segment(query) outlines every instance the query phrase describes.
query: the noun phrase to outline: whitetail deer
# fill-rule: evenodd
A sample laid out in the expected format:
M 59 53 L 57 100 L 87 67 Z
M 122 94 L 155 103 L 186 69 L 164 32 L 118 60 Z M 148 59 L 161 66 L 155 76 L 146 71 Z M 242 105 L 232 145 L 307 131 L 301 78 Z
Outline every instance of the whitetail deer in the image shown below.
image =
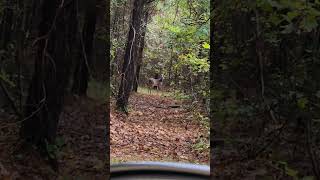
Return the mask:
M 163 81 L 163 77 L 161 74 L 160 78 L 149 78 L 148 81 L 149 93 L 151 93 L 151 89 L 153 89 L 160 90 L 160 89 L 162 86 Z

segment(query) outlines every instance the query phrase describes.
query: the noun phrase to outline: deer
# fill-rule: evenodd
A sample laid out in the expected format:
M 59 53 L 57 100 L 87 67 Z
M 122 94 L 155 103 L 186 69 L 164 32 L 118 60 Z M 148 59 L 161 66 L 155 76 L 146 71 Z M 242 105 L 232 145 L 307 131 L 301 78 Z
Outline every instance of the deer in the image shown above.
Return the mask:
M 151 93 L 151 89 L 161 90 L 159 89 L 162 87 L 163 81 L 163 76 L 161 75 L 159 79 L 157 74 L 155 77 L 156 78 L 149 78 L 148 81 L 148 87 L 150 88 L 148 88 L 150 95 Z

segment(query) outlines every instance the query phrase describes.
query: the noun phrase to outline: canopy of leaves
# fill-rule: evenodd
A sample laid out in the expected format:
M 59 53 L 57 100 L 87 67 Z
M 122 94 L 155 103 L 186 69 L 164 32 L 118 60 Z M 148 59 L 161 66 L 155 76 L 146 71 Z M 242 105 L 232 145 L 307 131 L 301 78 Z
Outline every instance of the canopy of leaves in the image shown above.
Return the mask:
M 178 0 L 180 1 L 171 0 L 166 1 L 160 1 L 157 5 L 157 12 L 148 26 L 145 54 L 144 56 L 145 66 L 144 74 L 149 74 L 156 71 L 162 73 L 172 81 L 174 76 L 177 83 L 174 83 L 177 88 L 184 89 L 188 89 L 187 85 L 178 86 L 179 83 L 184 84 L 188 84 L 193 83 L 193 87 L 200 90 L 203 96 L 206 88 L 209 69 L 209 61 L 208 61 L 210 45 L 209 44 L 209 1 L 206 0 L 196 1 Z M 197 78 L 203 79 L 195 83 Z

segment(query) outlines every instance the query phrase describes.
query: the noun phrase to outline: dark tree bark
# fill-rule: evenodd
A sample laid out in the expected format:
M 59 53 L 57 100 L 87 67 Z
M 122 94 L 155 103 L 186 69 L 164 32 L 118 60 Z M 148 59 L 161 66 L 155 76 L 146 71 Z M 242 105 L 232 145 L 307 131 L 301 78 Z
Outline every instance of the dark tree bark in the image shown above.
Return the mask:
M 93 42 L 95 30 L 96 22 L 96 4 L 95 0 L 91 0 L 86 2 L 86 12 L 84 25 L 82 33 L 82 36 L 80 40 L 80 45 L 79 49 L 81 49 L 79 55 L 78 60 L 76 60 L 76 64 L 73 83 L 72 92 L 79 95 L 85 96 L 87 91 L 88 84 L 89 78 L 89 66 L 92 65 L 92 56 Z
M 39 32 L 37 42 L 37 54 L 35 58 L 35 68 L 32 81 L 30 85 L 25 107 L 25 118 L 22 122 L 20 133 L 21 137 L 26 140 L 26 141 L 39 147 L 41 151 L 47 155 L 48 152 L 46 148 L 47 143 L 52 144 L 55 142 L 59 117 L 63 107 L 63 101 L 70 73 L 72 50 L 75 48 L 74 45 L 76 30 L 76 10 L 75 1 L 71 1 L 67 3 L 63 1 L 47 0 L 43 2 L 41 9 L 42 12 L 41 21 L 38 28 Z
M 21 117 L 20 111 L 21 113 L 23 110 L 22 103 L 23 94 L 22 96 L 23 91 L 22 86 L 22 71 L 21 62 L 22 62 L 24 58 L 23 54 L 24 50 L 26 26 L 26 22 L 25 22 L 30 13 L 29 8 L 25 5 L 29 3 L 25 3 L 22 1 L 18 3 L 19 13 L 18 17 L 16 19 L 16 26 L 15 30 L 16 38 L 16 44 L 15 61 L 18 73 L 17 86 L 19 93 L 19 116 Z
M 30 22 L 27 22 L 32 16 L 30 4 L 32 5 L 32 3 L 25 3 L 24 1 L 10 0 L 6 0 L 2 5 L 5 7 L 1 13 L 0 24 L 0 49 L 5 50 L 9 57 L 3 56 L 0 57 L 0 63 L 1 61 L 0 69 L 3 68 L 4 69 L 12 64 L 10 61 L 14 58 L 15 63 L 15 67 L 11 66 L 11 68 L 6 69 L 6 73 L 16 73 L 17 77 L 18 78 L 14 78 L 17 88 L 9 88 L 8 90 L 10 97 L 3 100 L 7 102 L 0 102 L 5 105 L 9 102 L 11 107 L 18 116 L 21 117 L 22 107 L 22 78 L 22 70 L 21 63 L 25 58 L 23 57 L 26 50 L 25 43 L 26 35 L 30 32 L 26 30 L 29 26 Z M 18 107 L 16 104 L 15 98 L 19 99 L 18 100 Z M 13 48 L 8 46 L 10 44 L 14 44 Z M 2 62 L 6 60 L 8 62 Z M 2 85 L 5 87 L 5 83 Z M 1 89 L 0 93 L 2 93 Z
M 119 30 L 120 28 L 118 27 L 121 21 L 120 17 L 121 18 L 122 18 L 126 15 L 122 13 L 121 12 L 122 8 L 121 10 L 120 6 L 116 6 L 115 8 L 114 6 L 114 13 L 112 17 L 112 27 L 111 32 L 113 32 L 112 37 L 114 39 L 116 39 L 116 41 L 119 41 L 119 38 L 121 38 L 121 31 Z M 117 63 L 120 56 L 121 50 L 122 50 L 121 48 L 117 48 L 115 51 L 115 54 L 113 59 L 113 63 L 111 65 L 110 75 L 112 78 L 115 73 L 116 75 L 115 71 L 116 67 L 117 67 Z
M 138 85 L 139 80 L 139 76 L 141 67 L 141 63 L 139 62 L 138 61 L 136 69 L 134 82 L 133 87 L 133 91 L 136 92 L 138 91 L 138 87 L 139 83 Z
M 110 62 L 109 56 L 106 56 L 106 52 L 109 52 L 109 48 L 110 44 L 109 35 L 110 20 L 106 17 L 106 12 L 111 13 L 108 11 L 107 3 L 109 7 L 109 3 L 105 2 L 107 0 L 95 0 L 97 1 L 96 6 L 97 11 L 96 20 L 96 31 L 94 39 L 94 47 L 93 56 L 94 54 L 93 63 L 93 69 L 92 76 L 96 79 L 101 82 L 109 82 L 110 74 L 109 68 L 107 67 L 110 67 L 109 60 Z
M 127 112 L 127 107 L 130 94 L 132 90 L 133 85 L 135 77 L 135 70 L 134 66 L 137 59 L 138 49 L 138 42 L 137 44 L 138 39 L 137 35 L 140 34 L 140 28 L 144 3 L 144 0 L 135 0 L 134 2 L 134 6 L 132 12 L 131 20 L 129 24 L 130 28 L 128 36 L 128 40 L 126 46 L 123 66 L 122 67 L 121 81 L 117 100 L 117 108 Z
M 135 77 L 133 87 L 133 91 L 137 92 L 138 88 L 139 77 L 141 65 L 142 65 L 143 53 L 144 48 L 145 44 L 145 37 L 147 25 L 149 14 L 149 12 L 145 12 L 144 17 L 144 24 L 141 30 L 141 35 L 139 39 L 139 46 L 137 60 L 137 64 L 135 73 Z
M 13 17 L 15 2 L 6 0 L 8 1 L 3 2 L 5 7 L 3 11 L 3 18 L 1 18 L 0 33 L 1 36 L 0 41 L 1 42 L 0 47 L 2 49 L 6 49 L 9 42 L 10 42 L 12 36 L 13 28 L 12 30 L 13 24 Z
M 0 50 L 4 50 L 6 53 L 8 50 L 8 46 L 10 42 L 12 39 L 14 23 L 13 21 L 14 15 L 14 7 L 16 6 L 16 2 L 11 0 L 5 0 L 2 5 L 4 6 L 4 8 L 0 18 Z M 9 99 L 5 98 L 6 97 L 4 92 L 0 90 L 1 96 L 3 96 L 4 98 L 4 102 L 0 103 L 6 106 L 9 101 Z M 1 63 L 4 59 L 4 57 L 2 56 L 0 56 L 0 61 Z M 2 68 L 0 63 L 0 65 L 0 71 Z
M 172 73 L 173 59 L 177 58 L 174 56 L 176 56 L 173 51 L 173 49 L 172 47 L 171 55 L 169 63 L 168 72 L 168 76 L 167 85 L 170 86 L 172 79 Z
M 215 86 L 219 86 L 220 81 L 219 80 L 221 79 L 218 79 L 220 75 L 220 55 L 218 54 L 219 50 L 218 46 L 220 42 L 216 42 L 216 33 L 219 29 L 220 30 L 218 25 L 214 26 L 216 25 L 214 23 L 210 23 L 210 44 L 212 44 L 213 48 L 210 48 L 209 57 L 210 55 L 210 110 L 209 114 L 210 122 L 210 135 L 216 134 L 216 132 L 214 132 L 213 128 L 215 124 L 214 123 L 213 117 L 215 105 L 214 102 L 214 94 L 213 90 Z M 210 12 L 211 12 L 210 20 L 211 22 L 214 18 L 213 11 L 219 4 L 219 0 L 218 2 L 211 1 L 210 6 Z M 214 158 L 215 153 L 211 150 L 210 157 L 210 163 L 213 164 L 215 163 Z M 214 144 L 212 140 L 214 139 L 212 137 L 210 140 L 210 144 Z M 210 173 L 213 174 L 213 170 L 210 170 Z
M 97 66 L 101 69 L 97 69 L 98 72 L 101 73 L 97 79 L 103 81 L 106 86 L 107 90 L 106 101 L 106 110 L 104 116 L 106 126 L 105 131 L 105 137 L 103 137 L 103 141 L 105 145 L 105 150 L 106 160 L 105 162 L 110 162 L 110 147 L 108 146 L 110 143 L 110 10 L 109 12 L 110 6 L 110 1 L 102 0 L 97 0 L 97 14 L 96 37 L 95 35 L 96 41 L 96 53 L 95 51 Z M 110 163 L 106 163 L 105 169 L 110 169 Z M 107 176 L 106 179 L 110 179 Z

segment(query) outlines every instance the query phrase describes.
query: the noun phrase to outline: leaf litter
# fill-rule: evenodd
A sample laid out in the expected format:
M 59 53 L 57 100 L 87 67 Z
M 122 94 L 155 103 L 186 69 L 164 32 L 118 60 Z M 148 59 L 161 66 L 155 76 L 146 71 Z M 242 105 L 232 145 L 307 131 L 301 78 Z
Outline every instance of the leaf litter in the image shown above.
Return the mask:
M 209 136 L 199 120 L 189 117 L 194 117 L 193 112 L 183 107 L 187 104 L 187 102 L 179 101 L 169 97 L 162 97 L 161 95 L 133 93 L 129 100 L 130 107 L 128 116 L 123 113 L 116 110 L 115 102 L 111 102 L 111 120 L 110 124 L 111 148 L 111 162 L 144 161 L 161 161 L 182 162 L 186 162 L 202 164 L 209 164 L 209 148 L 199 151 L 196 150 L 192 147 L 196 144 L 200 137 L 206 137 L 209 143 Z M 173 104 L 178 105 L 179 108 L 169 108 Z
M 19 139 L 19 123 L 0 130 L 0 179 L 6 179 L 11 180 L 16 179 L 31 180 L 46 179 L 71 179 L 106 179 L 108 176 L 108 166 L 106 138 L 106 104 L 88 97 L 82 97 L 68 96 L 66 99 L 66 104 L 60 118 L 58 130 L 58 135 L 63 146 L 57 151 L 59 167 L 59 172 L 54 172 L 34 148 L 25 146 Z M 0 128 L 16 121 L 12 116 L 0 112 Z

